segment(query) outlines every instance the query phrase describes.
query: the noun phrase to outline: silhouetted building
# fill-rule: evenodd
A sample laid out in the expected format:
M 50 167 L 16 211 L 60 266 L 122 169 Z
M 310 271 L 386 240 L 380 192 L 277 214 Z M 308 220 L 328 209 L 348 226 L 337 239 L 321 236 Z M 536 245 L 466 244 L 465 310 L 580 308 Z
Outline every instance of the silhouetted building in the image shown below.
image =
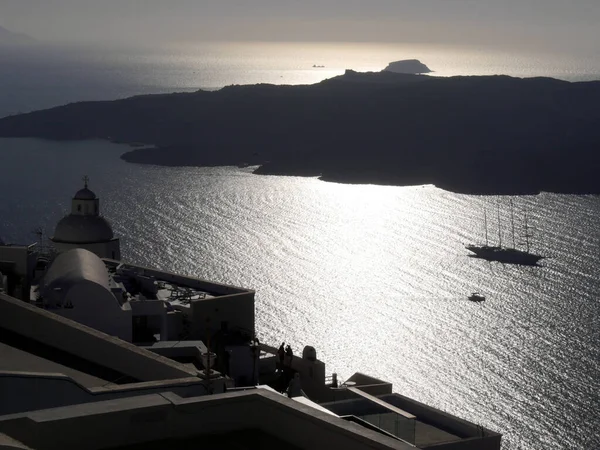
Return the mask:
M 84 188 L 78 191 L 72 199 L 72 212 L 59 221 L 51 240 L 58 252 L 64 252 L 76 248 L 84 248 L 103 258 L 120 260 L 120 241 L 115 237 L 110 223 L 100 215 L 100 209 L 99 200 L 94 192 L 89 189 L 87 177 L 84 177 L 85 184 Z

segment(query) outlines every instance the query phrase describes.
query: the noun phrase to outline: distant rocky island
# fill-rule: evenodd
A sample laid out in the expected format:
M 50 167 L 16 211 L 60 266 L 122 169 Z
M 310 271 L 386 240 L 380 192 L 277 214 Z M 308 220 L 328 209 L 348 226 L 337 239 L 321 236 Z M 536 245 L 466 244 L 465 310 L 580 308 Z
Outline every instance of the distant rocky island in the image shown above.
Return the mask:
M 600 194 L 600 82 L 571 83 L 549 78 L 522 79 L 505 76 L 465 76 L 446 78 L 383 71 L 370 73 L 348 71 L 343 75 L 309 86 L 248 85 L 227 87 L 217 91 L 139 96 L 115 101 L 83 102 L 0 119 L 0 137 L 34 137 L 61 140 L 101 138 L 119 142 L 152 144 L 154 148 L 135 149 L 122 155 L 127 162 L 176 166 L 256 165 L 258 174 L 317 176 L 328 181 L 396 185 L 433 184 L 448 191 L 476 194 L 533 194 L 541 191 Z
M 396 73 L 409 74 L 424 74 L 432 72 L 426 65 L 415 59 L 411 59 L 409 60 L 403 60 L 389 63 L 387 67 L 383 70 Z

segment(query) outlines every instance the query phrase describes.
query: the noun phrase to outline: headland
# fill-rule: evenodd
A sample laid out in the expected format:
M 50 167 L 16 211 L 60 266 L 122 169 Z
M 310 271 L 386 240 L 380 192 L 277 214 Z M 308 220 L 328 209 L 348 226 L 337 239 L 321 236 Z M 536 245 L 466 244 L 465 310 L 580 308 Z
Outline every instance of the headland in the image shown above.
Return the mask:
M 600 194 L 600 178 L 596 177 L 600 164 L 600 82 L 573 83 L 549 78 L 516 78 L 505 76 L 461 76 L 447 78 L 390 72 L 359 73 L 349 70 L 345 74 L 313 85 L 295 86 L 265 85 L 228 86 L 217 91 L 138 96 L 114 101 L 82 102 L 0 119 L 0 137 L 33 137 L 58 140 L 101 139 L 129 143 L 146 143 L 154 147 L 131 150 L 121 157 L 128 162 L 172 166 L 259 166 L 254 173 L 266 175 L 318 176 L 327 181 L 395 185 L 433 184 L 449 191 L 474 194 L 533 194 L 541 191 L 584 194 Z

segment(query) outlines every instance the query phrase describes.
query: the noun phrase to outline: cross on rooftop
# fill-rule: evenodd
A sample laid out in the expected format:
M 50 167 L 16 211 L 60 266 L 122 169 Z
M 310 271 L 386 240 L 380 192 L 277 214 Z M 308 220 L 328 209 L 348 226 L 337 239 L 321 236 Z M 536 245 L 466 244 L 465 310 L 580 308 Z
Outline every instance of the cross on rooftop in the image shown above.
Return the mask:
M 88 188 L 89 177 L 86 174 L 82 179 L 84 182 L 84 187 L 87 188 Z

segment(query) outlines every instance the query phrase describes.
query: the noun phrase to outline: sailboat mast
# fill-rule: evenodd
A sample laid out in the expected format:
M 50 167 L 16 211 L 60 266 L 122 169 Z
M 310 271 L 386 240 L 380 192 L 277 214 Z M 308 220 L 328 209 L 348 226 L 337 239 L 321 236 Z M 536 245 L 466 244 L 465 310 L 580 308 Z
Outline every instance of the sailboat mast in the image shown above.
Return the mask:
M 487 225 L 487 216 L 485 208 L 484 209 L 484 218 L 485 236 L 485 245 L 488 246 L 489 246 L 488 232 Z
M 530 250 L 529 237 L 528 224 L 527 215 L 525 212 L 525 218 L 524 222 L 525 230 L 526 246 L 526 250 L 528 254 Z
M 515 235 L 514 215 L 513 199 L 510 199 L 511 220 L 512 236 L 513 249 L 514 248 L 516 248 Z
M 501 229 L 500 210 L 500 203 L 498 203 L 497 205 L 497 209 L 498 227 L 499 247 L 502 247 L 502 240 Z

